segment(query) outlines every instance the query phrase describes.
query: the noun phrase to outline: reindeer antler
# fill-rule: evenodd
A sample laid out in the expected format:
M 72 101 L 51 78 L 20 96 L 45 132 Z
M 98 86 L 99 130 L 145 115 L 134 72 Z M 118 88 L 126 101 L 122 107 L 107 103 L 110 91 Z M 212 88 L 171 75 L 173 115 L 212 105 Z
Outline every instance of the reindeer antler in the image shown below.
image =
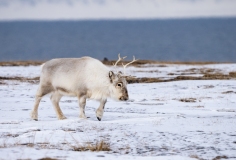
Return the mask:
M 119 61 L 120 62 L 122 60 L 124 60 L 127 56 L 122 57 L 121 59 L 120 54 L 119 52 L 118 57 L 118 59 L 114 65 L 115 68 Z
M 125 68 L 132 63 L 134 63 L 134 62 L 139 60 L 134 58 L 136 57 L 135 56 L 133 56 L 133 60 L 125 65 L 122 63 L 124 70 L 124 75 L 125 73 Z

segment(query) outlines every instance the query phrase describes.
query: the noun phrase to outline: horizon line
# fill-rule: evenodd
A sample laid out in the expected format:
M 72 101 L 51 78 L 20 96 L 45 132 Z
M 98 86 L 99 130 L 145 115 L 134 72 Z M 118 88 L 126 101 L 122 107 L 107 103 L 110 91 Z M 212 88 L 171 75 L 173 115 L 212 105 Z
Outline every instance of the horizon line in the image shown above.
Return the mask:
M 5 22 L 22 21 L 141 21 L 158 20 L 189 20 L 206 19 L 232 19 L 236 18 L 236 15 L 231 15 L 233 16 L 202 16 L 184 17 L 165 17 L 147 18 L 51 18 L 47 19 L 43 18 L 38 18 L 34 19 L 30 18 L 26 18 L 8 19 L 0 19 L 0 22 Z

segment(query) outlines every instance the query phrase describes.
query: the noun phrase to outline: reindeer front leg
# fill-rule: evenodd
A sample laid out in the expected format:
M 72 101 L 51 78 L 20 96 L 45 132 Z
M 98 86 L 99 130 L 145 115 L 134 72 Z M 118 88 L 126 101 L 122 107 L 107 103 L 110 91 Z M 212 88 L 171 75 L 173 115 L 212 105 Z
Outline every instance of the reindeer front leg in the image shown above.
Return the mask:
M 105 99 L 106 100 L 102 100 L 100 101 L 100 105 L 96 111 L 96 115 L 98 120 L 101 121 L 101 120 L 103 116 L 105 104 L 106 104 L 107 100 Z
M 86 101 L 86 97 L 84 96 L 77 98 L 79 99 L 79 103 L 80 111 L 79 117 L 82 118 L 86 119 L 87 118 L 85 114 L 85 109 Z

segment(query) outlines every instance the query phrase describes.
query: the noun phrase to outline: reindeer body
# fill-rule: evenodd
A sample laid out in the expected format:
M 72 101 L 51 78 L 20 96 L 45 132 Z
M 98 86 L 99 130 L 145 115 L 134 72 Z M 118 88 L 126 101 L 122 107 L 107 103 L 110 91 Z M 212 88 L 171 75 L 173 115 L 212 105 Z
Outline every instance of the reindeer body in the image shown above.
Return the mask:
M 83 57 L 81 58 L 72 58 L 54 59 L 47 62 L 43 65 L 40 77 L 40 83 L 36 95 L 34 108 L 31 114 L 31 118 L 38 121 L 38 108 L 41 98 L 45 95 L 51 93 L 51 100 L 58 117 L 58 119 L 64 119 L 66 118 L 63 114 L 59 106 L 59 102 L 62 96 L 73 96 L 77 97 L 79 101 L 80 111 L 79 118 L 86 118 L 84 108 L 85 110 L 86 100 L 87 98 L 94 99 L 100 101 L 100 105 L 96 112 L 97 120 L 101 120 L 104 111 L 104 107 L 108 97 L 118 100 L 128 100 L 127 84 L 126 79 L 121 76 L 120 73 L 116 74 L 109 70 L 109 68 L 104 65 L 99 61 L 90 57 Z
M 109 87 L 110 83 L 109 74 L 109 69 L 99 61 L 95 59 L 88 57 L 84 57 L 82 58 L 78 58 L 54 59 L 45 63 L 42 69 L 42 73 L 40 79 L 40 85 L 46 85 L 47 87 L 51 87 L 51 90 L 55 90 L 59 92 L 63 95 L 70 96 L 76 96 L 87 95 L 88 98 L 99 100 L 102 99 L 106 99 L 109 95 Z

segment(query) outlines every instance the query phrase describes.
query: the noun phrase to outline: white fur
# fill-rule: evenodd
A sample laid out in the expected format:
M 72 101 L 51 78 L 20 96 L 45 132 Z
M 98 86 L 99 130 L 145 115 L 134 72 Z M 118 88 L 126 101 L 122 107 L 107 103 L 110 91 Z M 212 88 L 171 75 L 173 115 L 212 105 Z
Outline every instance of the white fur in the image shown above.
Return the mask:
M 60 109 L 59 104 L 60 98 L 65 95 L 66 96 L 74 96 L 78 97 L 81 110 L 80 115 L 81 118 L 85 118 L 84 109 L 87 98 L 99 100 L 101 103 L 97 111 L 97 116 L 99 120 L 102 118 L 104 106 L 108 97 L 118 100 L 123 96 L 122 89 L 116 86 L 116 83 L 122 81 L 126 91 L 126 81 L 117 74 L 113 74 L 112 79 L 109 77 L 110 69 L 104 65 L 99 61 L 90 57 L 83 57 L 81 58 L 76 58 L 54 59 L 49 61 L 42 65 L 42 69 L 40 79 L 40 83 L 39 88 L 37 92 L 36 97 L 34 108 L 31 115 L 32 119 L 38 120 L 38 114 L 37 112 L 40 101 L 43 96 L 49 93 L 52 93 L 51 99 L 56 112 L 59 119 L 65 119 L 65 117 Z M 128 93 L 125 94 L 126 99 L 128 99 Z

